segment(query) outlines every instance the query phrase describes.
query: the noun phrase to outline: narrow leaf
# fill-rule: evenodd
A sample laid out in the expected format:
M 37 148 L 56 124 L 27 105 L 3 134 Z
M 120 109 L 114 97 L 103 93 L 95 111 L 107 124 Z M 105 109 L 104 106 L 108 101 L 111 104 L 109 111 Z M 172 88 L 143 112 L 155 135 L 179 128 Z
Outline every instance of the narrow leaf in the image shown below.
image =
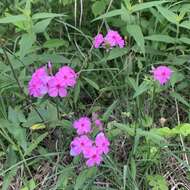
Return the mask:
M 145 44 L 143 34 L 141 29 L 139 25 L 128 25 L 127 28 L 127 30 L 129 33 L 135 40 L 137 44 L 141 49 L 143 53 L 144 55 L 145 53 L 145 47 L 144 42 Z

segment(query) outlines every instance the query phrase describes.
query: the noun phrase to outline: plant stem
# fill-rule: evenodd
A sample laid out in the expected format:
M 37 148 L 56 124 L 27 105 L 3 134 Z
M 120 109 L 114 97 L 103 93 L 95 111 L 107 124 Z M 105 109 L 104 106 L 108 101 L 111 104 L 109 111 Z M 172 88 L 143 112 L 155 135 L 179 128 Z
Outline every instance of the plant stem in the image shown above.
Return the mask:
M 4 53 L 7 61 L 10 66 L 12 72 L 15 80 L 16 80 L 17 83 L 19 88 L 20 94 L 23 94 L 25 96 L 26 100 L 34 109 L 39 116 L 42 121 L 45 122 L 45 121 L 40 113 L 37 109 L 29 100 L 26 94 L 25 94 L 21 84 L 16 74 L 13 66 L 4 47 L 2 47 Z
M 188 156 L 187 158 L 186 150 L 183 138 L 181 134 L 180 135 L 180 140 L 183 148 L 184 154 L 185 159 L 187 164 L 189 165 Z M 178 125 L 180 125 L 180 120 L 179 111 L 177 99 L 175 97 L 175 104 L 176 108 L 177 118 Z M 174 92 L 174 87 L 172 87 L 172 91 Z

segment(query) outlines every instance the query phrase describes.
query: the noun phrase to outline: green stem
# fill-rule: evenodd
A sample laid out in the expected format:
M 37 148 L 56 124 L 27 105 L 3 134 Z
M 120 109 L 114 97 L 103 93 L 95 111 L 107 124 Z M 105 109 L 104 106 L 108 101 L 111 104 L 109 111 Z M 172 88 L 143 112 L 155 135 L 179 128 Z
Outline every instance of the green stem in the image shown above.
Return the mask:
M 154 106 L 155 100 L 155 96 L 156 92 L 155 94 L 156 89 L 155 84 L 154 82 L 152 95 L 152 99 L 151 103 L 150 108 L 152 111 L 152 119 L 154 122 L 154 111 L 155 107 Z

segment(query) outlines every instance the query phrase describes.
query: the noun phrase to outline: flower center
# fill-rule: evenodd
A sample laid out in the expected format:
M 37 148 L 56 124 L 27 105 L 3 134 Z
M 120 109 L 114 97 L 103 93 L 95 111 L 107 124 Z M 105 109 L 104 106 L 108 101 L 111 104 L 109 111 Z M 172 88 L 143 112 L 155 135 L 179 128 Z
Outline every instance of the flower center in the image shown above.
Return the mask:
M 65 75 L 63 77 L 66 81 L 68 77 Z
M 98 156 L 95 154 L 91 157 L 94 159 Z
M 162 76 L 165 76 L 167 74 L 164 72 L 162 72 Z
M 56 87 L 59 88 L 60 88 L 60 84 L 57 84 Z

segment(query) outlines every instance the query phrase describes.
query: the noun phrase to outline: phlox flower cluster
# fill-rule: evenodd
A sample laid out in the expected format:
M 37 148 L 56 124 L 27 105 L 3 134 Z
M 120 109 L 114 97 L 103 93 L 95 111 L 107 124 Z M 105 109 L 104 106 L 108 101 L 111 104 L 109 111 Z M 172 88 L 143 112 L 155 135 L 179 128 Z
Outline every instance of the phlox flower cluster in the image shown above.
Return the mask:
M 108 49 L 111 48 L 118 46 L 118 47 L 123 48 L 125 44 L 124 40 L 117 31 L 111 30 L 109 30 L 105 37 L 100 33 L 94 37 L 93 44 L 94 48 L 99 48 L 101 46 Z
M 38 69 L 34 72 L 30 81 L 29 80 L 28 89 L 30 95 L 36 97 L 41 97 L 46 94 L 47 94 L 52 97 L 56 97 L 58 96 L 63 97 L 67 96 L 67 91 L 69 87 L 74 87 L 76 83 L 77 79 L 77 75 L 74 70 L 70 67 L 69 66 L 65 66 L 61 67 L 57 73 L 53 76 L 49 76 L 46 70 L 45 66 Z M 51 65 L 47 66 L 51 69 Z
M 92 125 L 94 125 L 98 128 L 99 128 L 101 123 L 101 128 L 104 124 L 99 119 L 97 123 L 97 120 L 92 122 L 89 118 L 85 116 L 80 118 L 73 123 L 73 127 L 76 129 L 77 135 L 72 141 L 70 147 L 70 154 L 75 157 L 76 156 L 81 155 L 85 158 L 87 167 L 98 166 L 103 160 L 103 154 L 108 154 L 109 150 L 110 143 L 104 132 L 103 132 L 99 130 L 99 131 L 94 140 L 90 137 L 90 133 L 91 135 L 93 131 Z
M 161 85 L 163 85 L 169 81 L 172 75 L 172 71 L 169 67 L 165 66 L 158 66 L 157 68 L 153 68 L 151 72 L 152 72 L 154 80 L 158 81 L 160 84 Z

